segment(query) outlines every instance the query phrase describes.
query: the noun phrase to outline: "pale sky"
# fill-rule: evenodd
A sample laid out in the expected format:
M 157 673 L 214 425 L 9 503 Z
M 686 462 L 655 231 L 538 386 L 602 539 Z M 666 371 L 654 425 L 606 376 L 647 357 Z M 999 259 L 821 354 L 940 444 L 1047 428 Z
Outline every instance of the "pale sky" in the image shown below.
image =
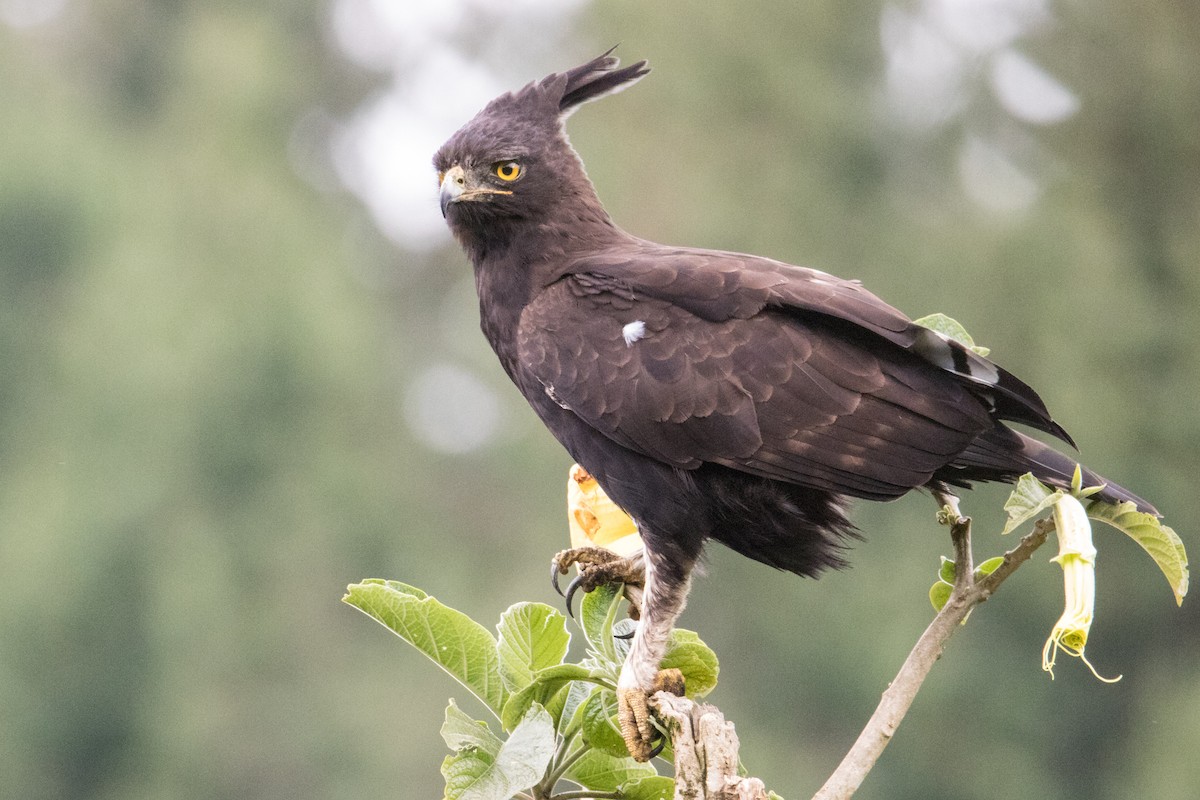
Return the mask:
M 394 0 L 334 0 L 331 13 L 336 39 L 343 52 L 355 62 L 391 75 L 390 85 L 347 120 L 335 142 L 334 164 L 343 182 L 365 202 L 382 232 L 408 249 L 417 251 L 444 245 L 450 240 L 438 210 L 434 172 L 429 162 L 437 148 L 491 98 L 539 76 L 533 66 L 545 61 L 544 72 L 563 67 L 547 54 L 570 51 L 571 21 L 587 0 L 429 0 L 399 3 Z M 510 42 L 527 43 L 518 49 L 508 46 Z

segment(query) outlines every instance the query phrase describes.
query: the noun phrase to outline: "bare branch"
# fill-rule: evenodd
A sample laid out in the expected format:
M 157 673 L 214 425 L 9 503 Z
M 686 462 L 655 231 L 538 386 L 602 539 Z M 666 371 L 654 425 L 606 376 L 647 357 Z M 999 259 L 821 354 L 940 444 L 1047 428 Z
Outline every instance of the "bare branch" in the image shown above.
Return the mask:
M 853 795 L 891 739 L 932 667 L 941 655 L 947 642 L 975 606 L 987 600 L 1000 584 L 1044 542 L 1053 524 L 1046 520 L 1039 521 L 1032 532 L 1023 538 L 1014 549 L 1005 554 L 1002 564 L 990 574 L 976 581 L 973 572 L 969 518 L 959 516 L 949 520 L 955 549 L 956 573 L 954 588 L 950 598 L 921 636 L 896 676 L 884 693 L 874 713 L 852 747 L 836 770 L 816 794 L 813 800 L 845 800 Z
M 1049 534 L 1054 531 L 1053 518 L 1037 520 L 1032 531 L 1020 540 L 1017 546 L 1004 554 L 1002 563 L 990 574 L 977 581 L 976 590 L 985 595 L 981 600 L 986 600 L 988 596 L 1023 563 L 1029 559 L 1033 552 L 1045 542 Z

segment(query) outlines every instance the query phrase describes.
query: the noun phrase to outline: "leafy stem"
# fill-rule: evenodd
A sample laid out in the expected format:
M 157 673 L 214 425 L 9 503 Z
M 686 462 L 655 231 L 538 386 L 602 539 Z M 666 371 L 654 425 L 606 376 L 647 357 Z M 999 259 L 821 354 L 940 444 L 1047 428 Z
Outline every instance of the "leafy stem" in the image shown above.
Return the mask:
M 544 792 L 551 791 L 565 773 L 591 749 L 586 745 L 581 745 L 565 756 L 552 763 L 545 777 L 539 784 Z M 569 745 L 569 741 L 564 739 L 564 745 L 560 755 Z

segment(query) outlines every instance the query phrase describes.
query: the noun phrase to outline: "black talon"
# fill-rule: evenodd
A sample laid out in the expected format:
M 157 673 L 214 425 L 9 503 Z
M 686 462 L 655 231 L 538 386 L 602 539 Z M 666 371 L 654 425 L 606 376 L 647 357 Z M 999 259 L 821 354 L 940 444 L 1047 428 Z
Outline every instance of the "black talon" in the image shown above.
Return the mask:
M 659 743 L 649 752 L 649 759 L 652 759 L 661 754 L 665 747 L 667 740 L 665 736 L 660 733 L 659 734 Z
M 572 606 L 573 600 L 573 596 L 580 586 L 583 580 L 582 574 L 578 575 L 570 582 L 564 595 L 568 614 L 574 620 L 574 615 Z
M 636 632 L 636 627 L 625 633 L 617 634 L 613 634 L 613 638 L 617 639 L 626 640 L 631 640 L 635 636 Z
M 562 590 L 559 585 L 559 577 L 562 572 L 557 561 L 552 561 L 551 583 L 554 590 L 562 597 L 564 596 Z

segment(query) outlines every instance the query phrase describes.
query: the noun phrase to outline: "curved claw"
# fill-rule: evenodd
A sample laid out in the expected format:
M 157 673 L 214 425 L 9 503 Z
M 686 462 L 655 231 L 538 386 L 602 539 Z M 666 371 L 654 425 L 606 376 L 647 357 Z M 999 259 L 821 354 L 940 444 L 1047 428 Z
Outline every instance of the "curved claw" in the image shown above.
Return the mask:
M 656 757 L 661 754 L 665 747 L 668 739 L 660 732 L 659 735 L 658 744 L 653 747 L 650 751 L 648 760 Z
M 618 639 L 625 640 L 629 640 L 633 639 L 636 633 L 636 627 L 625 633 L 613 634 L 613 638 Z
M 580 587 L 583 581 L 583 575 L 581 574 L 575 577 L 568 585 L 564 596 L 567 610 L 570 617 L 574 620 L 573 603 L 573 596 Z
M 562 597 L 565 595 L 559 585 L 559 578 L 561 574 L 565 574 L 561 570 L 557 561 L 552 561 L 551 568 L 551 584 L 554 590 Z

